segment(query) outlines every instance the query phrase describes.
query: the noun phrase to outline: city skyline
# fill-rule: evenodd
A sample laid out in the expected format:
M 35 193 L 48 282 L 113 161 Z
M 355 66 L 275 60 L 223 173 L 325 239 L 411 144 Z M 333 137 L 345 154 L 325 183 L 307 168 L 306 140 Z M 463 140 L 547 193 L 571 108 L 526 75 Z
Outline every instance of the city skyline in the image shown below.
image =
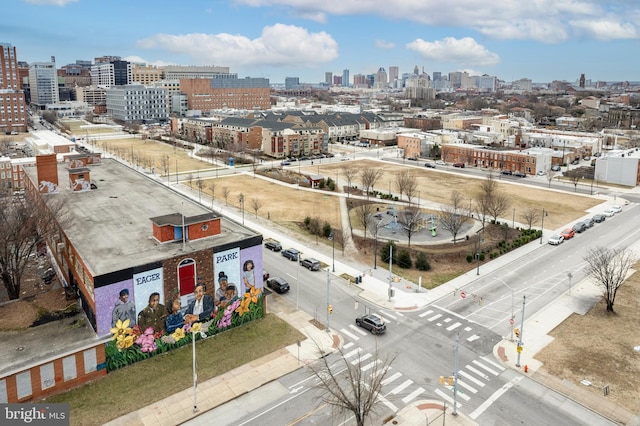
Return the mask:
M 206 65 L 227 66 L 241 78 L 247 76 L 268 78 L 272 84 L 284 83 L 285 77 L 297 77 L 304 83 L 323 83 L 326 71 L 339 76 L 347 68 L 352 81 L 356 74 L 375 74 L 379 68 L 398 67 L 400 77 L 417 67 L 431 75 L 435 72 L 467 71 L 472 75 L 490 74 L 506 81 L 528 78 L 538 83 L 556 80 L 576 81 L 583 72 L 590 81 L 636 81 L 640 59 L 628 53 L 637 50 L 640 36 L 640 6 L 625 0 L 579 0 L 566 4 L 543 0 L 530 4 L 483 4 L 480 9 L 470 0 L 453 0 L 447 3 L 425 0 L 413 4 L 405 0 L 327 2 L 316 4 L 304 4 L 294 0 L 239 0 L 224 2 L 194 0 L 178 5 L 161 0 L 152 4 L 113 0 L 106 9 L 89 0 L 23 0 L 4 4 L 0 24 L 3 29 L 2 41 L 17 47 L 18 60 L 30 63 L 48 61 L 54 55 L 57 67 L 105 55 L 119 56 L 126 60 L 154 65 Z

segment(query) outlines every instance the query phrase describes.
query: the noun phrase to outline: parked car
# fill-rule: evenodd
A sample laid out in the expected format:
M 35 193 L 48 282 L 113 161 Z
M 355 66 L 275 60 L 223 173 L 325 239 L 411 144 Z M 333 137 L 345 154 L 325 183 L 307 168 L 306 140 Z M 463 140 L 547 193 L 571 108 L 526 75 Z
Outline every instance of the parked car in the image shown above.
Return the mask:
M 595 223 L 594 219 L 592 218 L 588 218 L 590 219 L 587 219 L 582 222 L 586 227 L 587 228 L 592 228 Z
M 546 174 L 546 172 L 542 170 L 541 170 L 537 172 L 537 175 L 540 176 L 545 176 Z
M 515 173 L 514 171 L 514 176 L 517 177 L 526 177 L 526 173 L 520 171 L 516 171 Z
M 574 229 L 568 228 L 562 231 L 560 235 L 565 239 L 563 240 L 567 240 L 574 237 L 575 235 Z
M 291 248 L 284 250 L 281 253 L 282 255 L 292 261 L 298 261 L 299 256 L 299 252 L 295 249 Z
M 506 175 L 512 175 L 512 171 L 510 170 L 503 170 L 502 169 L 501 174 Z
M 435 163 L 429 162 L 428 162 L 424 164 L 424 167 L 431 168 L 436 168 L 436 167 Z
M 281 244 L 277 241 L 267 241 L 265 244 L 265 248 L 275 252 L 278 252 L 282 250 L 282 248 Z
M 611 217 L 615 215 L 615 211 L 614 210 L 609 208 L 609 209 L 604 210 L 603 214 L 607 217 Z
M 275 291 L 280 294 L 282 294 L 289 291 L 290 289 L 288 282 L 283 279 L 279 277 L 275 277 L 267 280 L 267 286 Z
M 370 314 L 357 317 L 355 321 L 358 326 L 370 331 L 373 334 L 383 334 L 386 330 L 386 326 L 379 317 L 375 315 Z
M 281 164 L 282 166 L 286 166 L 291 165 L 291 162 L 289 161 L 282 161 Z
M 594 222 L 599 223 L 603 222 L 606 220 L 606 216 L 603 214 L 598 214 L 594 215 L 593 218 L 592 218 Z
M 552 171 L 557 171 L 555 172 L 561 171 L 561 166 L 559 165 L 553 165 L 551 168 Z
M 548 244 L 553 245 L 557 245 L 561 244 L 564 240 L 564 238 L 562 235 L 558 234 L 555 234 L 551 236 L 548 241 Z
M 587 229 L 584 223 L 582 222 L 578 222 L 574 224 L 572 228 L 575 233 L 581 233 L 585 231 Z
M 263 282 L 270 278 L 270 273 L 268 271 L 264 270 L 263 271 Z
M 621 206 L 617 205 L 614 205 L 609 208 L 614 211 L 616 213 L 620 213 L 622 210 Z
M 459 162 L 460 163 L 455 163 L 454 162 L 453 167 L 461 168 L 464 168 L 465 167 L 465 163 Z
M 321 265 L 320 263 L 317 259 L 311 258 L 307 258 L 300 261 L 300 265 L 310 270 L 311 271 L 316 271 L 320 270 Z
M 443 160 L 438 160 L 437 162 L 436 160 L 436 165 L 441 165 L 446 166 L 446 162 L 442 161 Z

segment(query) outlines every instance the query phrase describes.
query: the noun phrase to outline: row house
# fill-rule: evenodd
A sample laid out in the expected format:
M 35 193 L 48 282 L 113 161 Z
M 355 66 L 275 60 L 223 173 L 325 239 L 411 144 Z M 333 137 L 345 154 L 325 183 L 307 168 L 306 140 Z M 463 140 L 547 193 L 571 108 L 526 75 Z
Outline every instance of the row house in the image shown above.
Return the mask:
M 211 142 L 211 138 L 213 122 L 212 120 L 197 118 L 173 118 L 171 121 L 171 132 L 182 136 L 190 140 L 194 140 L 202 143 Z
M 449 163 L 463 163 L 467 166 L 474 167 L 490 168 L 498 171 L 503 170 L 509 170 L 513 172 L 519 171 L 531 175 L 535 174 L 539 170 L 545 170 L 541 167 L 538 167 L 537 155 L 533 155 L 527 152 L 510 150 L 498 150 L 476 145 L 462 144 L 448 144 L 442 146 L 442 158 Z
M 423 132 L 408 132 L 397 134 L 397 145 L 399 149 L 403 150 L 403 158 L 414 158 L 414 159 L 431 157 L 431 152 L 433 147 L 440 144 L 441 138 L 435 134 Z

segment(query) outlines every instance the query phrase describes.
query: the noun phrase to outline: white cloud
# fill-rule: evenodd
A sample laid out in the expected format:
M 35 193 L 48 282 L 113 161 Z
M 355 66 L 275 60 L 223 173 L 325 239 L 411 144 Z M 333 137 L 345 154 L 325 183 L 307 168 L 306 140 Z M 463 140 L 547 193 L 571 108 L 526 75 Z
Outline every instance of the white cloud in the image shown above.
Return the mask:
M 562 42 L 574 35 L 571 30 L 576 30 L 575 35 L 600 39 L 613 39 L 639 37 L 639 24 L 629 18 L 640 14 L 640 6 L 636 0 L 528 0 L 506 0 L 480 3 L 476 0 L 450 0 L 445 3 L 439 0 L 347 0 L 314 2 L 303 0 L 233 0 L 237 3 L 255 7 L 287 6 L 293 15 L 325 23 L 330 15 L 361 15 L 365 12 L 400 21 L 412 21 L 431 26 L 469 28 L 491 37 L 502 39 L 528 39 L 548 43 Z M 614 30 L 607 34 L 607 28 Z
M 280 24 L 264 27 L 261 36 L 255 39 L 250 39 L 244 36 L 225 33 L 215 34 L 186 34 L 182 35 L 158 34 L 138 41 L 137 46 L 143 48 L 164 50 L 176 54 L 187 54 L 195 64 L 225 64 L 225 66 L 259 66 L 263 65 L 292 67 L 313 65 L 332 61 L 338 57 L 338 49 L 336 41 L 328 34 L 324 32 L 311 33 L 302 27 Z
M 575 21 L 570 21 L 570 24 L 574 30 L 575 33 L 587 38 L 592 38 L 600 40 L 631 39 L 636 39 L 639 35 L 638 29 L 633 24 L 618 22 L 610 20 L 577 20 Z
M 387 49 L 385 50 L 393 49 L 396 47 L 395 43 L 383 40 L 375 40 L 375 46 L 380 49 Z
M 38 5 L 50 5 L 63 7 L 69 4 L 76 2 L 80 0 L 24 0 L 28 3 Z
M 432 61 L 456 63 L 461 66 L 470 65 L 478 65 L 483 66 L 499 64 L 500 59 L 498 55 L 488 50 L 483 46 L 477 43 L 473 38 L 467 37 L 461 39 L 457 39 L 452 37 L 448 37 L 441 40 L 430 42 L 420 39 L 418 39 L 406 45 L 407 49 L 412 50 L 420 54 L 423 59 Z

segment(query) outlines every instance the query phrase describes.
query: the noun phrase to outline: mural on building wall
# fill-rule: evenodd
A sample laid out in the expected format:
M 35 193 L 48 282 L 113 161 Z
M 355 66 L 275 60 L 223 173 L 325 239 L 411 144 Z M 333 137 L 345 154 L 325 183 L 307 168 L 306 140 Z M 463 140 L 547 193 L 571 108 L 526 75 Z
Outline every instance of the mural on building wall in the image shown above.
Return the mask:
M 141 305 L 153 307 L 158 316 L 144 321 L 145 325 L 140 326 L 141 316 L 137 317 L 138 325 L 131 320 L 118 320 L 109 329 L 114 338 L 106 345 L 107 370 L 111 371 L 158 354 L 183 346 L 193 341 L 206 338 L 264 316 L 262 269 L 262 245 L 241 250 L 237 248 L 213 254 L 215 289 L 204 289 L 196 274 L 198 266 L 193 259 L 188 258 L 178 262 L 178 280 L 185 279 L 194 291 L 184 304 L 183 285 L 180 281 L 176 294 L 162 295 L 163 282 L 162 267 L 135 275 L 129 284 L 134 287 L 136 312 Z M 123 283 L 106 286 L 113 290 L 100 292 L 99 301 L 103 296 L 114 297 L 122 304 L 118 289 Z M 98 329 L 102 330 L 106 321 L 98 317 Z M 157 326 L 147 326 L 153 323 L 157 324 L 161 316 L 163 323 Z M 167 307 L 161 306 L 160 300 L 166 301 Z M 116 306 L 111 301 L 111 310 Z
M 132 278 L 107 286 L 95 288 L 97 335 L 100 336 L 108 335 L 112 327 L 112 322 L 114 315 L 114 311 L 119 305 L 123 304 L 121 293 L 124 289 L 127 291 L 127 303 L 131 304 L 135 313 L 134 318 L 137 322 L 137 314 L 134 288 Z M 123 306 L 116 310 L 125 310 Z M 136 322 L 130 321 L 130 324 L 132 325 Z

